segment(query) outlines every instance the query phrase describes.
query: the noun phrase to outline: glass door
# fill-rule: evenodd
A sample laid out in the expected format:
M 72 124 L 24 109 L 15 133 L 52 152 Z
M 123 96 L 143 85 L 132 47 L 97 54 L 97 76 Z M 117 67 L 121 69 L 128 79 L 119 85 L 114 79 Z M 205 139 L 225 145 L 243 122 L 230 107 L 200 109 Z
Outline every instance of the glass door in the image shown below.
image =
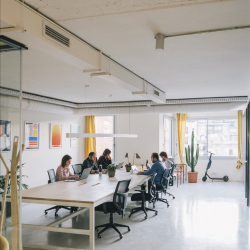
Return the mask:
M 22 176 L 21 159 L 22 154 L 21 137 L 21 72 L 22 50 L 27 48 L 25 46 L 5 36 L 0 36 L 0 211 L 1 215 L 0 226 L 0 246 L 7 239 L 10 249 L 15 250 L 22 249 L 21 237 L 21 222 L 20 218 L 21 208 L 21 200 L 19 195 L 19 190 L 22 183 Z

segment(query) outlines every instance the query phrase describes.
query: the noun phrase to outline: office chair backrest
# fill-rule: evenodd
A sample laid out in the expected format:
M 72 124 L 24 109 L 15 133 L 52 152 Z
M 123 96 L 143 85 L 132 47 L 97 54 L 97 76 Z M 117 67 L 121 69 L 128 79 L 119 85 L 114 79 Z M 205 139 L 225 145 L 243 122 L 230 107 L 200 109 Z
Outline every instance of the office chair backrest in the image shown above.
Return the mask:
M 56 177 L 55 170 L 53 169 L 51 169 L 47 171 L 48 173 L 49 179 L 48 183 L 52 183 L 56 182 Z
M 168 185 L 168 181 L 171 169 L 165 169 L 165 170 L 161 179 L 161 185 L 163 189 L 166 189 Z
M 116 188 L 113 198 L 113 202 L 116 208 L 124 215 L 125 209 L 127 206 L 127 194 L 129 190 L 129 188 L 128 188 L 131 181 L 131 179 L 127 180 L 123 180 L 118 182 Z
M 175 168 L 176 168 L 176 164 L 172 164 L 171 167 L 171 169 L 169 175 L 170 176 L 169 181 L 169 186 L 174 186 L 174 176 L 173 176 Z
M 72 166 L 73 170 L 75 175 L 78 175 L 82 173 L 82 164 L 75 164 L 73 165 Z
M 151 182 L 151 186 L 149 192 L 149 193 L 151 196 L 152 197 L 156 196 L 155 195 L 156 185 L 154 181 L 155 177 L 156 177 L 157 173 L 155 173 L 151 175 L 151 180 L 150 178 Z

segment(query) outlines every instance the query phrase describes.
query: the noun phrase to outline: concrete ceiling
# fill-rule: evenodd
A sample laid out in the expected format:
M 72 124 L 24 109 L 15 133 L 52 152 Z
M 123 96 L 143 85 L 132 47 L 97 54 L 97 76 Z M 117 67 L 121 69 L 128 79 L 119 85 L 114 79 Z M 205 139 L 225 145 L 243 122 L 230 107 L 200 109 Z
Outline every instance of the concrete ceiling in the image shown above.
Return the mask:
M 63 0 L 59 1 L 45 0 L 37 1 L 29 0 L 28 3 L 66 28 L 100 49 L 125 66 L 146 79 L 164 91 L 169 99 L 227 96 L 242 96 L 248 94 L 250 79 L 250 29 L 222 32 L 165 39 L 165 51 L 155 51 L 155 42 L 154 35 L 159 32 L 165 34 L 170 34 L 244 25 L 250 25 L 250 0 L 244 0 L 194 5 L 177 8 L 165 8 L 145 11 L 140 5 L 135 13 L 132 9 L 111 8 L 115 1 L 109 1 L 110 5 L 99 7 L 98 3 L 107 1 L 74 1 L 68 6 L 69 1 Z M 82 102 L 140 100 L 138 96 L 132 96 L 131 93 L 100 79 L 92 79 L 84 75 L 77 69 L 35 50 L 29 50 L 26 54 L 24 63 L 25 75 L 24 90 L 69 101 Z M 80 87 L 82 91 L 74 91 L 74 87 Z M 145 1 L 150 4 L 160 1 Z M 161 1 L 168 4 L 175 1 Z M 92 85 L 86 90 L 85 85 Z M 88 12 L 89 8 L 93 12 Z M 116 1 L 120 3 L 125 1 Z M 91 17 L 87 16 L 91 13 Z

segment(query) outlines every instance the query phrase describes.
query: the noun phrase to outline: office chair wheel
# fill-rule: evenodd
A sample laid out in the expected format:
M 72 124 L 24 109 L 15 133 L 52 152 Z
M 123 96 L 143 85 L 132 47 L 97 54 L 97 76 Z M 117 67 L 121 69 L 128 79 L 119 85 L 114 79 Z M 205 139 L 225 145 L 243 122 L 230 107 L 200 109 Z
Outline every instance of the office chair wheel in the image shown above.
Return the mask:
M 172 198 L 175 199 L 175 197 Z
M 55 213 L 55 217 L 58 217 L 58 215 L 59 214 Z
M 147 217 L 147 216 L 144 217 L 146 221 Z
M 101 238 L 101 235 L 98 234 L 98 238 Z
M 128 227 L 128 231 L 131 231 L 131 229 L 132 228 Z
M 47 215 L 49 213 L 45 211 L 45 215 Z
M 94 229 L 98 232 L 99 231 L 98 228 Z
M 130 218 L 131 218 L 132 214 L 131 214 L 127 217 Z
M 120 239 L 124 238 L 122 237 L 124 236 L 120 235 Z
M 155 215 L 158 215 L 158 212 L 155 212 Z

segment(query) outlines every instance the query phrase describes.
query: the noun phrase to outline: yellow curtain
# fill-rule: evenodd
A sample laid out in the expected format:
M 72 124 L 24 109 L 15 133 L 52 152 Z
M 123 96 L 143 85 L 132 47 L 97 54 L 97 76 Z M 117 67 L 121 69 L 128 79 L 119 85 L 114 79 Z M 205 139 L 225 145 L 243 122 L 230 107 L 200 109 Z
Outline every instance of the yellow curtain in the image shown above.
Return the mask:
M 85 158 L 88 157 L 89 153 L 93 151 L 94 152 L 96 152 L 96 138 L 85 138 Z M 86 116 L 85 127 L 85 132 L 88 133 L 95 133 L 95 116 Z
M 181 164 L 185 163 L 183 161 L 183 159 L 184 144 L 185 138 L 186 120 L 186 114 L 177 113 L 177 134 L 178 148 L 178 152 L 181 163 Z
M 241 161 L 241 156 L 242 140 L 242 112 L 240 111 L 238 111 L 238 159 L 236 168 L 239 169 L 240 169 L 243 163 Z

